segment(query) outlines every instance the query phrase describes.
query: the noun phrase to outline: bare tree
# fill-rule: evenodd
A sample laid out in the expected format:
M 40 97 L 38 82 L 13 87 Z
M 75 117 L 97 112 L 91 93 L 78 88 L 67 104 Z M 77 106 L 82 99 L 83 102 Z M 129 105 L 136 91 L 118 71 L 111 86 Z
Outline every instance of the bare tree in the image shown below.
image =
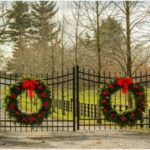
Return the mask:
M 118 50 L 119 57 L 114 56 L 115 59 L 124 71 L 126 75 L 132 77 L 132 76 L 135 72 L 138 69 L 149 60 L 150 56 L 150 54 L 149 50 L 145 51 L 144 48 L 148 44 L 149 46 L 149 40 L 146 39 L 144 33 L 143 35 L 142 24 L 143 26 L 147 25 L 145 24 L 149 19 L 150 17 L 147 13 L 147 11 L 145 7 L 146 3 L 145 3 L 125 1 L 123 2 L 114 2 L 117 12 L 121 15 L 117 15 L 117 19 L 121 21 L 124 24 L 122 32 L 123 36 L 124 44 L 123 42 L 121 46 Z M 128 97 L 129 108 L 130 106 L 131 108 L 133 104 L 131 95 L 129 92 Z M 139 55 L 141 59 L 139 59 Z
M 97 59 L 97 68 L 99 76 L 101 74 L 102 66 L 102 52 L 100 32 L 100 28 L 101 22 L 103 18 L 104 14 L 102 14 L 106 11 L 106 7 L 107 9 L 109 5 L 109 2 L 105 2 L 95 1 L 93 2 L 82 2 L 80 8 L 80 14 L 81 12 L 83 17 L 80 22 L 81 23 L 79 23 L 81 27 L 87 29 L 85 30 L 91 34 L 92 32 L 94 36 L 95 37 L 93 37 L 95 45 Z
M 75 34 L 75 65 L 78 65 L 78 40 L 79 28 L 79 24 L 80 10 L 80 0 L 77 5 L 77 2 L 75 2 L 76 6 L 76 12 L 77 10 L 76 19 L 75 18 L 76 21 Z
M 79 23 L 81 14 L 80 11 L 80 3 L 82 2 L 78 1 L 80 2 L 72 2 L 72 6 L 73 8 L 72 12 L 73 22 L 69 24 L 74 27 L 73 32 L 73 34 L 72 35 L 68 35 L 72 38 L 73 49 L 74 53 L 74 65 L 79 65 L 79 53 L 78 55 L 79 51 L 79 34 L 83 31 L 80 31 Z
M 149 45 L 149 42 L 148 37 L 146 37 L 144 32 L 142 28 L 142 26 L 145 26 L 149 21 L 150 17 L 147 12 L 147 9 L 144 7 L 148 4 L 146 2 L 142 3 L 138 2 L 133 2 L 127 1 L 125 2 L 114 2 L 118 12 L 120 12 L 121 16 L 116 15 L 118 16 L 116 17 L 125 24 L 124 28 L 122 32 L 124 36 L 123 35 L 124 41 L 124 46 L 120 47 L 120 53 L 124 59 L 121 60 L 118 56 L 118 58 L 115 57 L 116 60 L 121 66 L 128 76 L 132 76 L 138 68 L 147 62 L 150 57 L 150 52 L 148 51 L 144 52 L 146 51 L 143 50 L 146 45 Z M 144 53 L 145 53 L 145 57 L 141 57 L 144 59 L 139 62 L 136 61 L 136 60 L 140 54 L 140 56 Z M 122 18 L 122 19 L 119 18 L 123 17 Z M 124 62 L 121 61 L 124 60 Z

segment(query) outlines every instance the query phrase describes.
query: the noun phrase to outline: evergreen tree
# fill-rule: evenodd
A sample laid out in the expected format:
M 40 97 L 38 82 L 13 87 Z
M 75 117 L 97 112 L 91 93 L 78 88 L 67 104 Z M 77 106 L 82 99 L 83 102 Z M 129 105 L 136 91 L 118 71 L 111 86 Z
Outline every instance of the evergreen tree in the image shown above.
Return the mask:
M 58 10 L 56 8 L 56 3 L 52 1 L 41 1 L 32 4 L 32 28 L 31 32 L 32 34 L 32 38 L 34 41 L 33 47 L 34 45 L 34 47 L 38 45 L 38 47 L 36 51 L 37 54 L 38 52 L 38 57 L 39 59 L 37 63 L 39 63 L 39 70 L 43 73 L 47 73 L 51 70 L 49 68 L 51 67 L 52 69 L 52 62 L 51 58 L 52 52 L 52 45 L 57 37 L 57 35 L 58 31 L 56 21 L 55 23 L 54 18 Z
M 25 72 L 25 64 L 27 59 L 26 56 L 27 56 L 26 51 L 28 39 L 27 36 L 28 32 L 27 30 L 29 29 L 30 25 L 30 21 L 28 11 L 28 4 L 25 2 L 21 1 L 17 1 L 12 4 L 12 7 L 9 11 L 8 9 L 8 13 L 7 17 L 10 21 L 8 25 L 8 32 L 10 39 L 13 43 L 13 52 L 12 67 L 14 71 L 14 72 L 23 73 Z
M 119 25 L 118 21 L 113 18 L 109 17 L 107 19 L 102 21 L 102 23 L 100 27 L 100 34 L 102 47 L 106 47 L 105 48 L 107 47 L 107 49 L 113 49 L 113 50 L 118 48 L 121 44 L 123 36 L 122 32 L 122 28 L 120 24 Z
M 120 23 L 116 20 L 114 18 L 108 17 L 107 19 L 103 20 L 103 21 L 100 27 L 100 41 L 103 54 L 104 55 L 106 59 L 107 65 L 111 64 L 112 67 L 117 67 L 116 69 L 121 69 L 119 68 L 118 67 L 118 62 L 120 63 L 121 61 L 123 64 L 122 59 L 118 61 L 118 58 L 119 60 L 121 56 L 122 58 L 122 53 L 121 48 L 123 45 L 123 28 L 122 28 Z M 112 66 L 112 62 L 113 60 L 113 64 Z

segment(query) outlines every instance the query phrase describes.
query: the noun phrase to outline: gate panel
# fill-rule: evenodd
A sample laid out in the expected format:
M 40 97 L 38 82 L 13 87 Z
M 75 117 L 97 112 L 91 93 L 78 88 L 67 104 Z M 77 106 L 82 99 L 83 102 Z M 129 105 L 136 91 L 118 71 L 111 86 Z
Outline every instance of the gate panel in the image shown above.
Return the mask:
M 102 112 L 100 111 L 99 107 L 99 94 L 104 84 L 108 83 L 112 80 L 113 80 L 116 75 L 119 76 L 124 76 L 123 74 L 119 73 L 109 73 L 103 72 L 100 77 L 97 74 L 94 70 L 91 70 L 83 68 L 78 71 L 77 71 L 79 78 L 79 101 L 78 108 L 79 106 L 79 111 L 77 116 L 79 121 L 78 125 L 78 129 L 83 130 L 94 130 L 107 129 L 111 129 L 115 130 L 116 129 L 121 129 L 118 125 L 113 122 L 109 122 L 105 120 Z M 145 112 L 143 112 L 143 117 L 144 121 L 143 122 L 139 121 L 138 122 L 137 124 L 131 127 L 132 126 L 129 126 L 125 128 L 133 129 L 146 128 L 150 128 L 150 73 L 148 76 L 147 72 L 141 73 L 143 72 L 138 72 L 140 73 L 136 73 L 133 77 L 134 81 L 141 84 L 145 88 L 146 100 L 147 105 L 146 106 Z M 117 92 L 111 97 L 112 104 L 115 109 L 117 109 L 117 111 L 121 113 L 123 111 L 130 109 L 129 107 L 129 103 L 127 95 L 122 95 L 121 90 Z M 131 107 L 134 107 L 134 99 L 133 102 L 133 106 Z
M 7 94 L 8 94 L 10 86 L 16 83 L 19 80 L 23 78 L 21 76 L 9 74 L 5 72 L 0 72 L 0 131 L 20 131 L 24 132 L 33 131 L 71 131 L 75 130 L 74 125 L 75 125 L 74 120 L 74 111 L 75 111 L 74 107 L 73 88 L 74 90 L 73 70 L 71 69 L 72 70 L 67 69 L 67 70 L 60 72 L 56 72 L 50 75 L 49 74 L 35 75 L 30 76 L 38 78 L 43 79 L 45 83 L 49 86 L 51 93 L 52 103 L 52 107 L 51 112 L 48 117 L 48 118 L 44 120 L 42 124 L 33 128 L 29 126 L 19 125 L 21 124 L 15 123 L 13 122 L 13 118 L 8 118 L 7 113 L 5 109 L 5 103 L 4 99 Z M 19 97 L 18 96 L 19 105 L 20 109 L 26 113 L 30 113 L 34 112 L 38 110 L 40 106 L 40 101 L 41 100 L 37 99 L 36 94 L 33 98 L 31 102 L 27 96 L 27 92 Z

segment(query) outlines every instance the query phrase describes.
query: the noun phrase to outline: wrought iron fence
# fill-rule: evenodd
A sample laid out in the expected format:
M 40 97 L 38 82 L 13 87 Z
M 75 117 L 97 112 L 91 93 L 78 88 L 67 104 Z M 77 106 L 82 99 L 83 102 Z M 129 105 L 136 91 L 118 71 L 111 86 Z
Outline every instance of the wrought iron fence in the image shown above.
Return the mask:
M 13 122 L 13 118 L 8 118 L 7 113 L 5 109 L 5 104 L 4 100 L 9 91 L 10 86 L 14 84 L 19 80 L 23 78 L 21 75 L 13 74 L 9 74 L 5 72 L 0 72 L 0 131 L 65 131 L 88 130 L 113 129 L 121 128 L 116 124 L 105 120 L 103 115 L 99 108 L 99 99 L 98 88 L 102 89 L 101 88 L 105 83 L 109 83 L 115 77 L 117 73 L 110 73 L 103 72 L 99 77 L 96 72 L 90 69 L 80 68 L 77 66 L 71 69 L 64 70 L 60 72 L 56 72 L 50 75 L 49 74 L 35 75 L 31 75 L 31 77 L 43 79 L 45 83 L 49 86 L 51 92 L 52 104 L 51 112 L 48 118 L 44 120 L 43 124 L 33 128 L 29 126 L 24 126 Z M 147 72 L 140 72 L 142 71 L 135 73 L 133 77 L 134 81 L 139 83 L 143 85 L 145 89 L 146 99 L 146 108 L 144 113 L 143 111 L 143 116 L 144 122 L 139 121 L 136 125 L 125 128 L 150 128 L 150 74 Z M 36 94 L 32 101 L 28 101 L 27 94 L 18 97 L 19 105 L 20 109 L 26 113 L 30 113 L 38 110 L 40 103 L 36 96 Z M 112 96 L 112 104 L 115 109 L 120 112 L 124 111 L 129 109 L 129 105 L 127 96 L 121 94 L 121 91 L 119 91 Z M 124 74 L 119 73 L 120 77 Z M 134 106 L 134 99 L 133 101 L 133 108 Z

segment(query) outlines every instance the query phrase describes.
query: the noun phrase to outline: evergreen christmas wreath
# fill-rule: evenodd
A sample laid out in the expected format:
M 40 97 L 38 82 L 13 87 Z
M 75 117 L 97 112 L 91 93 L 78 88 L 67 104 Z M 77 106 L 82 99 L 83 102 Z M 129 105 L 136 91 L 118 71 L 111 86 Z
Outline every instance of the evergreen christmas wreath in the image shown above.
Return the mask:
M 47 86 L 41 80 L 27 79 L 23 79 L 23 80 L 14 85 L 10 88 L 10 93 L 7 97 L 6 95 L 6 109 L 8 112 L 9 116 L 13 117 L 15 120 L 13 121 L 26 125 L 30 125 L 32 126 L 40 124 L 43 122 L 43 119 L 48 117 L 51 104 L 50 93 Z M 40 98 L 42 105 L 38 112 L 33 113 L 29 114 L 23 112 L 19 109 L 18 104 L 17 97 L 25 91 L 26 90 L 28 90 L 28 94 L 32 101 L 32 98 L 34 94 L 34 92 L 36 93 L 38 98 Z
M 145 100 L 144 89 L 141 85 L 133 83 L 132 79 L 128 78 L 118 78 L 114 80 L 114 82 L 108 84 L 103 87 L 100 96 L 100 108 L 103 112 L 105 119 L 109 121 L 115 122 L 119 125 L 122 126 L 131 125 L 135 124 L 138 120 L 142 120 L 142 112 L 144 111 L 145 107 Z M 125 93 L 129 90 L 133 95 L 135 100 L 135 108 L 134 108 L 130 110 L 119 113 L 114 109 L 112 107 L 111 100 L 110 96 L 120 89 L 122 88 L 122 92 Z

